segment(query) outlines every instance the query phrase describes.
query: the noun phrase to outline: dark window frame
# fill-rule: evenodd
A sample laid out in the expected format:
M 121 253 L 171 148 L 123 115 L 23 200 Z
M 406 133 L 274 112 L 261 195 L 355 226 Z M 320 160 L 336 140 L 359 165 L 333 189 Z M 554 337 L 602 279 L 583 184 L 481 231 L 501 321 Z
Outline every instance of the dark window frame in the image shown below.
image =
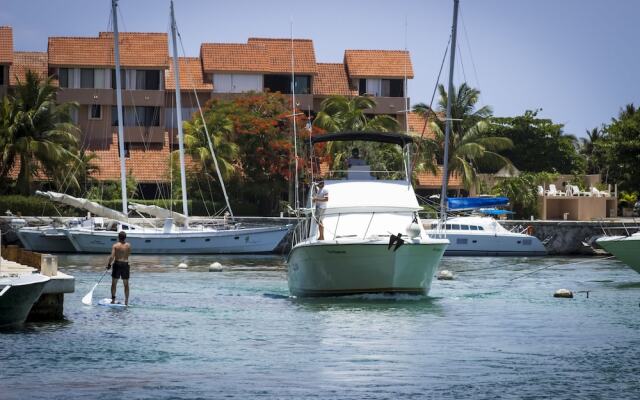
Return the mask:
M 69 69 L 67 68 L 59 68 L 58 73 L 59 88 L 69 88 Z
M 102 120 L 103 115 L 102 112 L 102 105 L 98 104 L 93 104 L 89 105 L 89 114 L 88 118 L 91 120 Z M 94 116 L 94 110 L 98 110 L 98 116 Z
M 92 89 L 95 88 L 95 69 L 81 68 L 80 71 L 80 88 L 88 88 Z

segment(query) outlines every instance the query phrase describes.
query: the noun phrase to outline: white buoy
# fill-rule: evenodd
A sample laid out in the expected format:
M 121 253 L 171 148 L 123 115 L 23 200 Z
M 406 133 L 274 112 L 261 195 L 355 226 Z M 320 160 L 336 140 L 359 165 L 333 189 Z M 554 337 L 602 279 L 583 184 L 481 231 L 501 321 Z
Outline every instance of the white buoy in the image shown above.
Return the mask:
M 178 266 L 179 269 L 187 269 L 188 267 L 189 266 L 185 263 L 179 263 Z
M 574 297 L 573 292 L 567 289 L 558 289 L 554 294 L 553 296 L 557 298 L 572 298 Z
M 215 263 L 210 264 L 209 268 L 209 272 L 221 272 L 223 271 L 222 264 L 218 262 L 213 262 Z
M 454 276 L 452 272 L 448 270 L 443 270 L 438 272 L 437 277 L 438 280 L 453 280 L 454 278 Z

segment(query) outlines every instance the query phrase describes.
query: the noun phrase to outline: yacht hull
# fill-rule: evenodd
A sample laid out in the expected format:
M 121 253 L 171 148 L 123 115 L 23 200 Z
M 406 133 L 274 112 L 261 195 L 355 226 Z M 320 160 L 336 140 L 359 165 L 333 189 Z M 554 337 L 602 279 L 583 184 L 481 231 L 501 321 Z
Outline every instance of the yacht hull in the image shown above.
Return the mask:
M 619 236 L 611 237 L 605 237 L 599 238 L 596 242 L 597 244 L 613 255 L 619 260 L 627 265 L 640 274 L 640 237 L 635 235 L 630 237 Z
M 72 253 L 76 251 L 72 244 L 65 233 L 66 228 L 61 228 L 47 227 L 45 228 L 22 228 L 17 231 L 17 235 L 23 245 L 27 250 L 45 253 Z
M 289 225 L 279 227 L 251 228 L 237 230 L 193 231 L 164 233 L 159 231 L 137 232 L 127 232 L 127 242 L 131 244 L 132 254 L 222 254 L 263 253 L 273 252 L 289 231 Z M 117 232 L 111 231 L 93 231 L 80 229 L 76 230 L 70 229 L 66 233 L 76 252 L 89 253 L 110 253 L 113 245 L 117 240 Z
M 547 254 L 545 247 L 536 237 L 522 234 L 498 235 L 494 235 L 446 233 L 446 237 L 450 240 L 450 244 L 445 252 L 445 256 L 543 256 Z
M 31 309 L 42 293 L 45 285 L 49 280 L 49 278 L 38 274 L 28 275 L 15 278 L 6 278 L 0 279 L 0 293 L 6 289 L 0 298 L 0 327 L 7 327 L 21 324 L 25 321 Z M 10 286 L 7 290 L 5 286 Z
M 387 242 L 361 243 L 312 242 L 300 244 L 293 248 L 288 258 L 288 282 L 291 295 L 299 297 L 314 297 L 348 295 L 364 293 L 403 293 L 423 295 L 428 294 L 434 276 L 447 244 L 446 240 L 433 243 L 407 243 L 395 250 L 392 246 L 389 250 Z

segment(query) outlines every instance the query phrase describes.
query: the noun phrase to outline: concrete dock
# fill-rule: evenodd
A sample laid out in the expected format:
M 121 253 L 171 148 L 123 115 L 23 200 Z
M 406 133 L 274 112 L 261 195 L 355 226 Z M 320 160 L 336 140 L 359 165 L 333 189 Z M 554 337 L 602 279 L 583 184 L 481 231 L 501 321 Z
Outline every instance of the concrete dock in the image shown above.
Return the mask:
M 30 311 L 27 321 L 54 321 L 63 319 L 64 305 L 64 293 L 73 293 L 75 290 L 75 277 L 61 272 L 57 270 L 57 256 L 53 255 L 36 253 L 24 250 L 16 246 L 11 246 L 2 247 L 0 261 L 0 275 L 6 275 L 10 276 L 26 274 L 37 273 L 50 277 L 50 280 L 46 283 L 42 294 Z

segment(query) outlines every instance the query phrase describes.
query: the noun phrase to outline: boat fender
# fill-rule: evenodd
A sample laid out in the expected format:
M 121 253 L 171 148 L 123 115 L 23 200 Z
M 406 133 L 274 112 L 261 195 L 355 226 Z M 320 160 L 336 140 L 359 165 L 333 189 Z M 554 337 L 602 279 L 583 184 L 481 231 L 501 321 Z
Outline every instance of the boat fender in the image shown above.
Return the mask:
M 413 238 L 420 237 L 421 233 L 421 231 L 420 227 L 417 223 L 413 222 L 407 226 L 406 231 L 408 237 Z
M 567 289 L 559 289 L 554 293 L 553 297 L 560 298 L 572 298 L 574 297 L 573 292 Z
M 213 262 L 215 263 L 210 264 L 209 269 L 208 267 L 209 272 L 221 272 L 223 271 L 222 264 L 218 262 Z
M 185 263 L 179 263 L 177 267 L 180 269 L 187 269 L 188 267 L 189 266 Z
M 443 270 L 438 272 L 437 277 L 438 280 L 453 280 L 454 278 L 454 276 L 452 272 L 448 270 Z

